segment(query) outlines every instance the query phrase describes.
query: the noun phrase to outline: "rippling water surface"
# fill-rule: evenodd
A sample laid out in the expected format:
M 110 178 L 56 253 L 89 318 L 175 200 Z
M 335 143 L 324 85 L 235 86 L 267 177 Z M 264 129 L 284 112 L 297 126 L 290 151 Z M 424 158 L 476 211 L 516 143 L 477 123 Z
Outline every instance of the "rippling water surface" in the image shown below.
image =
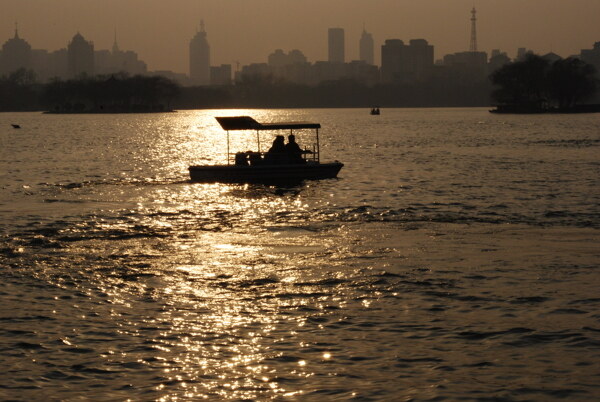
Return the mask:
M 0 364 L 0 399 L 103 400 L 247 399 L 334 400 L 592 400 L 600 397 L 600 247 L 600 115 L 500 116 L 483 109 L 384 109 L 381 116 L 370 116 L 367 110 L 318 110 L 258 110 L 190 111 L 157 115 L 84 115 L 0 114 Z M 223 162 L 227 142 L 214 116 L 248 114 L 260 121 L 301 120 L 321 122 L 322 158 L 345 162 L 338 179 L 309 182 L 289 188 L 248 185 L 196 184 L 188 182 L 187 165 Z M 254 135 L 234 134 L 231 150 L 247 150 L 255 141 Z

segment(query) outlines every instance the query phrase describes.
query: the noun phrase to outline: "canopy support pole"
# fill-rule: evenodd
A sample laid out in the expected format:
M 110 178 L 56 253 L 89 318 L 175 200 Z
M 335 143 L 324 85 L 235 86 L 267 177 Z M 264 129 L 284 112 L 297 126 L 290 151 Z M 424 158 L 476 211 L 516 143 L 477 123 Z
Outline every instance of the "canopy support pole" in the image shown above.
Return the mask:
M 316 131 L 317 149 L 317 162 L 320 162 L 320 152 L 319 135 L 319 130 L 317 127 Z
M 229 134 L 229 130 L 227 130 L 227 156 L 226 154 L 227 161 L 227 165 L 230 165 L 230 147 Z

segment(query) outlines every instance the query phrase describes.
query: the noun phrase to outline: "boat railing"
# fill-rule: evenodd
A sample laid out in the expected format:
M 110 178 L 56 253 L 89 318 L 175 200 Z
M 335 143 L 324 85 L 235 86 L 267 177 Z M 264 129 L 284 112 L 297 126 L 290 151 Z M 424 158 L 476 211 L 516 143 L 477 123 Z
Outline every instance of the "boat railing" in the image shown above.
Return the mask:
M 248 165 L 252 166 L 253 165 L 265 164 L 265 157 L 268 152 L 250 151 L 242 151 L 238 152 L 229 152 L 227 157 L 228 163 L 241 166 Z M 304 161 L 307 162 L 315 163 L 319 161 L 318 148 L 316 144 L 311 144 L 313 146 L 303 149 L 301 155 Z
M 312 144 L 312 149 L 305 148 L 302 152 L 302 156 L 304 160 L 308 162 L 309 161 L 316 162 L 319 160 L 318 149 L 316 145 L 317 144 Z
M 289 135 L 294 134 L 294 130 L 303 130 L 307 129 L 314 130 L 316 143 L 312 145 L 312 150 L 304 152 L 302 156 L 306 162 L 310 161 L 316 163 L 320 162 L 319 132 L 320 124 L 307 122 L 293 122 L 271 123 L 259 123 L 249 116 L 233 116 L 231 117 L 217 117 L 216 119 L 227 134 L 227 148 L 226 157 L 227 163 L 236 162 L 236 154 L 241 160 L 241 152 L 231 153 L 230 148 L 230 130 L 253 130 L 256 132 L 257 150 L 253 155 L 262 157 L 266 154 L 261 151 L 261 138 L 260 133 L 264 131 L 289 130 Z

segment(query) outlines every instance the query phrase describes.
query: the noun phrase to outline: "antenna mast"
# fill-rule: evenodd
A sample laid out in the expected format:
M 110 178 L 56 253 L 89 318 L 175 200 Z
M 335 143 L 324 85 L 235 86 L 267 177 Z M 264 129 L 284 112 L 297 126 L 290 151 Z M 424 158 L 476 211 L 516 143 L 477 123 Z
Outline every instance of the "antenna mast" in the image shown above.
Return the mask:
M 477 45 L 476 24 L 476 10 L 474 6 L 471 12 L 472 13 L 471 22 L 471 31 L 470 48 L 470 52 L 477 52 Z

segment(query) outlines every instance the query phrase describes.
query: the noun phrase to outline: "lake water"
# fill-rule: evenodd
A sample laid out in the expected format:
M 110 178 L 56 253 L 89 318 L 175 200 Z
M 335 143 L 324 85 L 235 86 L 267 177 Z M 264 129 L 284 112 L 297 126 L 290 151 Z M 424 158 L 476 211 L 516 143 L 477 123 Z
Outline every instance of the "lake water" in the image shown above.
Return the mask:
M 0 363 L 0 400 L 138 400 L 247 399 L 332 400 L 591 400 L 600 398 L 600 114 L 519 116 L 493 115 L 482 109 L 384 109 L 379 117 L 360 109 L 204 110 L 152 115 L 45 115 L 37 113 L 0 113 Z M 195 184 L 188 181 L 187 165 L 224 162 L 227 139 L 213 117 L 248 114 L 260 121 L 301 120 L 320 122 L 322 160 L 339 160 L 345 163 L 338 179 L 311 182 L 290 189 L 251 185 Z M 232 134 L 232 151 L 248 149 L 255 140 L 254 134 Z M 298 142 L 307 146 L 312 140 L 299 134 Z

